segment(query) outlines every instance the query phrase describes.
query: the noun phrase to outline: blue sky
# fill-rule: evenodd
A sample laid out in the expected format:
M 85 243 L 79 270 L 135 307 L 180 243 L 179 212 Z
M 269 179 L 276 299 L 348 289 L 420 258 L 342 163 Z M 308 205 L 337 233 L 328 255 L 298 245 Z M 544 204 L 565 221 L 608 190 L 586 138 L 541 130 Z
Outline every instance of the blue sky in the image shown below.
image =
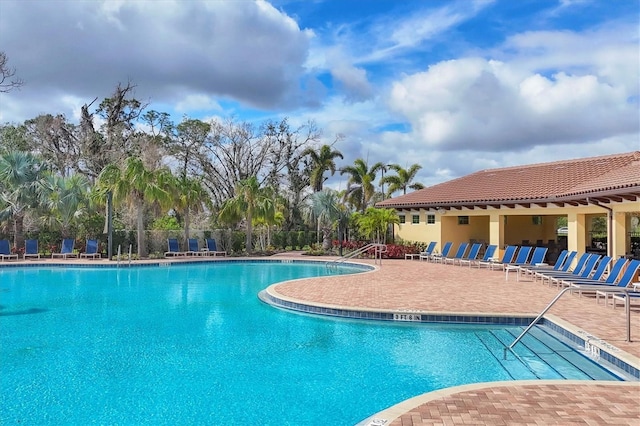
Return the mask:
M 233 117 L 257 123 L 286 117 L 294 127 L 312 120 L 323 130 L 323 143 L 333 143 L 345 156 L 344 165 L 359 157 L 374 162 L 423 165 L 419 180 L 429 185 L 482 169 L 640 150 L 639 80 L 640 72 L 640 8 L 638 0 L 419 0 L 298 0 L 250 1 L 0 0 L 0 48 L 26 84 L 21 90 L 0 95 L 0 122 L 21 122 L 42 113 L 63 114 L 75 122 L 82 104 L 109 96 L 119 82 L 133 81 L 138 99 L 150 101 L 149 108 L 171 113 L 177 122 L 184 116 L 205 119 Z M 329 182 L 337 188 L 344 187 L 344 180 L 337 176 Z

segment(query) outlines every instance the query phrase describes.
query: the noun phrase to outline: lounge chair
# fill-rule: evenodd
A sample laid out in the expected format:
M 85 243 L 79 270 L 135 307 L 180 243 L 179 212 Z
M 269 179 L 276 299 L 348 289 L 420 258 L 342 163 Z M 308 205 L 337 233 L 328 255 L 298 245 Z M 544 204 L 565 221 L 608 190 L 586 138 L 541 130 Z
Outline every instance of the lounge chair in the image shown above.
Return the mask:
M 573 283 L 579 283 L 583 281 L 587 283 L 597 281 L 601 281 L 612 259 L 610 256 L 603 256 L 598 262 L 598 266 L 592 274 L 587 274 L 583 271 L 580 275 L 580 277 L 574 278 L 566 278 L 560 279 L 558 284 L 563 287 L 569 286 Z M 584 268 L 585 270 L 588 268 Z
M 63 239 L 61 246 L 61 251 L 57 253 L 52 253 L 52 258 L 57 257 L 67 258 L 70 257 L 77 257 L 77 253 L 74 253 L 75 239 L 69 238 L 65 238 L 67 239 Z
M 24 259 L 31 258 L 33 258 L 40 259 L 41 253 L 40 255 L 38 244 L 38 240 L 34 239 L 27 239 L 29 240 L 25 240 L 25 249 L 24 256 L 23 254 Z
M 5 259 L 9 260 L 13 259 L 18 260 L 18 254 L 15 254 L 11 253 L 9 241 L 5 239 L 4 240 L 0 240 L 0 260 L 4 261 Z
M 633 272 L 630 273 L 630 276 L 627 276 L 627 272 L 632 268 L 627 268 L 623 274 L 622 271 L 629 262 L 624 258 L 619 258 L 614 263 L 606 280 L 602 281 L 592 280 L 584 280 L 579 282 L 571 283 L 570 287 L 572 288 L 571 293 L 577 291 L 580 297 L 584 293 L 596 293 L 596 291 L 592 289 L 585 289 L 585 286 L 609 286 L 617 285 L 621 287 L 625 287 L 629 285 L 633 277 Z
M 532 254 L 531 258 L 523 263 L 514 263 L 505 265 L 505 279 L 508 279 L 508 275 L 509 271 L 515 271 L 516 275 L 517 281 L 519 281 L 520 275 L 524 270 L 532 265 L 539 265 L 543 264 L 548 249 L 545 247 L 535 247 Z
M 180 251 L 179 243 L 177 239 L 173 238 L 170 238 L 166 241 L 168 241 L 168 251 L 164 253 L 165 257 L 174 256 L 185 256 L 187 252 L 184 252 Z
M 205 239 L 206 245 L 206 250 L 202 252 L 204 253 L 203 254 L 216 256 L 220 255 L 224 257 L 224 256 L 228 255 L 226 251 L 218 250 L 217 247 L 216 240 L 212 238 L 207 238 Z
M 487 246 L 487 249 L 486 249 L 482 259 L 478 260 L 466 260 L 462 259 L 460 262 L 461 264 L 466 263 L 468 263 L 470 268 L 473 265 L 480 267 L 480 263 L 485 262 L 483 263 L 487 263 L 489 262 L 494 258 L 495 252 L 497 249 L 497 245 L 491 245 Z
M 431 255 L 432 255 L 434 250 L 437 243 L 436 241 L 431 241 L 427 246 L 424 251 L 420 252 L 418 256 L 419 260 L 428 260 Z
M 438 262 L 443 259 L 447 257 L 451 249 L 453 243 L 451 242 L 446 242 L 443 247 L 442 249 L 442 253 L 435 253 L 430 256 L 429 260 L 432 261 Z
M 499 265 L 501 269 L 503 264 L 511 263 L 519 246 L 507 246 L 504 251 L 502 259 L 498 260 L 494 258 L 491 258 L 487 261 L 482 261 L 478 263 L 478 267 L 486 267 L 492 270 Z
M 189 238 L 188 241 L 188 249 L 185 255 L 190 256 L 201 256 L 204 252 L 200 250 L 198 240 L 195 238 Z
M 549 286 L 559 284 L 562 279 L 581 278 L 589 278 L 594 270 L 598 261 L 600 260 L 600 256 L 592 253 L 584 257 L 586 259 L 581 265 L 577 265 L 573 271 L 569 272 L 562 271 L 549 274 L 545 274 L 545 278 L 547 279 Z
M 624 274 L 620 279 L 618 286 L 621 287 L 628 287 L 633 279 L 637 270 L 640 269 L 640 260 L 632 260 L 629 264 Z M 622 301 L 624 304 L 631 303 L 631 300 L 636 300 L 640 299 L 640 292 L 634 292 L 630 293 L 617 293 L 611 294 L 612 297 L 613 307 L 615 309 L 618 301 Z M 606 293 L 599 291 L 596 292 L 598 298 L 598 294 L 605 294 L 605 305 L 610 293 Z M 634 289 L 637 290 L 640 283 L 633 283 Z
M 460 259 L 455 259 L 454 262 L 455 265 L 455 260 L 457 260 L 459 265 L 462 265 L 463 261 L 466 262 L 470 262 L 476 260 L 477 257 L 482 246 L 482 243 L 474 243 L 471 247 L 468 254 Z
M 573 274 L 578 275 L 581 273 L 584 266 L 587 261 L 592 255 L 591 253 L 583 253 L 578 259 L 575 268 L 571 270 L 571 266 L 573 262 L 573 258 L 570 259 L 571 253 L 565 261 L 562 267 L 559 271 L 549 270 L 539 270 L 535 271 L 534 275 L 534 279 L 541 278 L 543 284 L 545 280 L 552 276 Z
M 455 265 L 455 261 L 463 258 L 469 244 L 469 243 L 464 242 L 466 243 L 461 243 L 458 247 L 455 254 L 451 257 L 444 257 L 441 259 L 444 264 L 450 263 Z
M 521 246 L 518 251 L 515 259 L 511 262 L 505 263 L 501 263 L 500 268 L 506 271 L 508 267 L 521 265 L 528 263 L 529 256 L 533 248 L 530 246 Z
M 80 253 L 80 258 L 90 258 L 94 259 L 99 258 L 101 257 L 101 253 L 98 252 L 98 241 L 94 239 L 88 239 L 86 242 L 86 251 L 82 253 Z
M 523 275 L 534 275 L 536 271 L 559 271 L 564 265 L 571 255 L 571 260 L 568 262 L 571 262 L 577 252 L 574 251 L 570 252 L 566 249 L 561 251 L 553 267 L 547 264 L 531 265 L 527 268 L 523 268 Z

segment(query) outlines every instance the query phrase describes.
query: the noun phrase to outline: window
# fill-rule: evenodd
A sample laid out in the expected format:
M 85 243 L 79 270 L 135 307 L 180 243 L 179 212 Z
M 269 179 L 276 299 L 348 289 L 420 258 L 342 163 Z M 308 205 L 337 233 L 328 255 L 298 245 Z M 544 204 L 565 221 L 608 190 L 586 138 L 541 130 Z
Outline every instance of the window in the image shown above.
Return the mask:
M 419 215 L 412 215 L 412 224 L 418 224 L 420 223 L 420 219 Z
M 542 225 L 542 216 L 532 216 L 532 221 L 533 225 Z
M 469 223 L 469 216 L 458 216 L 458 224 L 461 225 L 468 225 Z
M 405 215 L 399 215 L 399 222 L 400 224 L 404 224 L 406 220 L 405 217 Z
M 428 214 L 426 217 L 426 223 L 429 224 L 435 224 L 435 215 L 433 214 Z

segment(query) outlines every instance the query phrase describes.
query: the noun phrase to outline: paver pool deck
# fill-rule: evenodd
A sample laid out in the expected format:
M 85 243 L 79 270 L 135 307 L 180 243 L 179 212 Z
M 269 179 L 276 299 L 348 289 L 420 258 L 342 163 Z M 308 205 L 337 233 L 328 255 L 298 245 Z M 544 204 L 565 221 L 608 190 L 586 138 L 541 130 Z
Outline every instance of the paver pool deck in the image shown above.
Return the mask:
M 538 315 L 558 293 L 558 289 L 527 279 L 516 280 L 513 274 L 506 282 L 505 272 L 432 263 L 416 260 L 385 260 L 377 270 L 358 274 L 298 280 L 273 285 L 269 290 L 279 297 L 310 305 L 362 310 L 413 311 L 423 313 L 471 313 L 495 315 Z M 474 384 L 439 390 L 415 397 L 374 415 L 363 424 L 394 426 L 453 425 L 640 425 L 640 382 L 564 381 L 516 381 Z M 625 309 L 597 304 L 593 297 L 566 294 L 547 313 L 621 350 L 625 361 L 640 368 L 640 307 L 631 308 L 631 342 L 626 341 Z M 287 252 L 277 258 L 320 260 Z M 54 259 L 55 263 L 79 263 L 76 259 L 66 260 Z M 373 264 L 372 260 L 357 260 L 361 263 Z M 170 261 L 194 260 L 182 258 Z

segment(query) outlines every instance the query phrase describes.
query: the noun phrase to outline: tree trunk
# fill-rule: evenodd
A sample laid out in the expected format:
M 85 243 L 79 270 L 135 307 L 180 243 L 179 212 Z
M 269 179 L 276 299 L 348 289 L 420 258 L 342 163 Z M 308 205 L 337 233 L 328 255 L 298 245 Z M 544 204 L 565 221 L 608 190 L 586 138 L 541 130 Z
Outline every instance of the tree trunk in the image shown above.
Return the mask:
M 23 227 L 24 219 L 24 214 L 14 214 L 14 250 L 18 250 L 19 247 L 23 247 L 25 242 L 24 232 L 24 225 Z
M 138 254 L 139 258 L 146 257 L 146 247 L 144 235 L 144 204 L 140 199 L 137 203 L 137 236 Z

